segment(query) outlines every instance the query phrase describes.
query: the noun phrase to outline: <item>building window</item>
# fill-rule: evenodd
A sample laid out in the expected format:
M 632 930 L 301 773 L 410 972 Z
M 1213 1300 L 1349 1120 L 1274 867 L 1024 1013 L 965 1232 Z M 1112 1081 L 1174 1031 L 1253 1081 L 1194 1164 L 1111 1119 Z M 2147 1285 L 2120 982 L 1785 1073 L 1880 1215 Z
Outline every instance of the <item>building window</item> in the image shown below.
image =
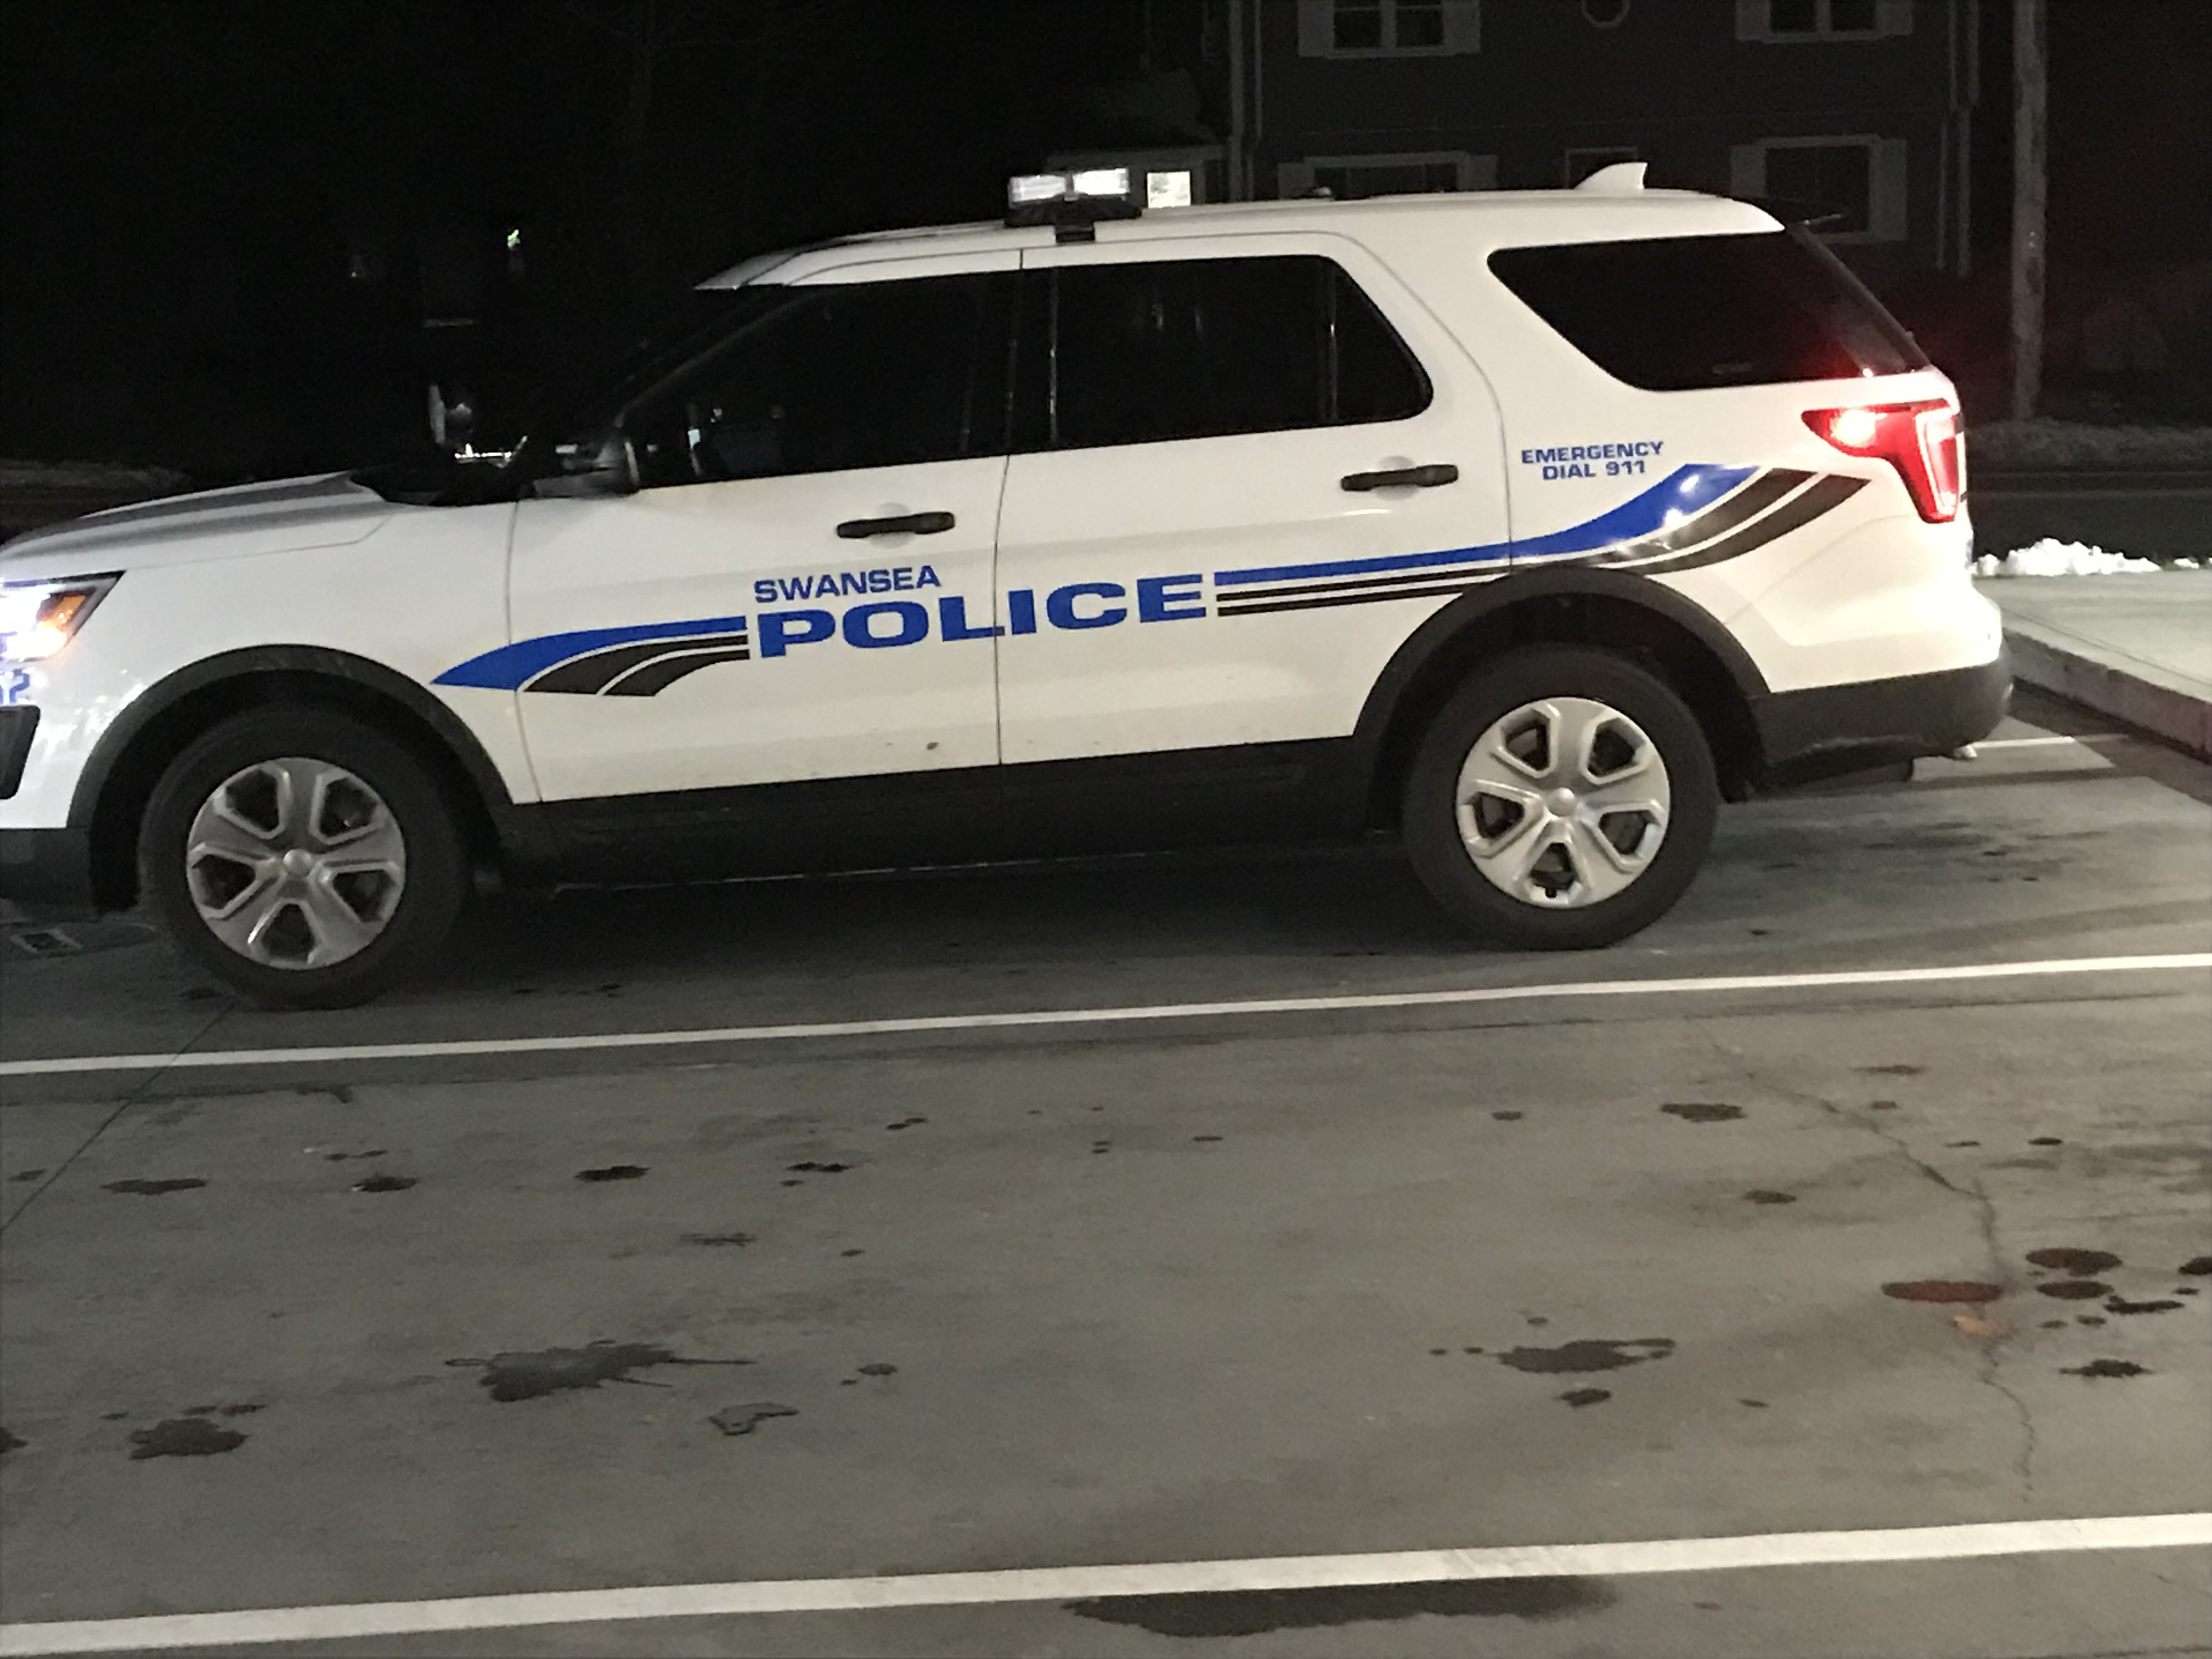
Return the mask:
M 1478 52 L 1480 46 L 1480 0 L 1298 0 L 1298 51 L 1303 57 L 1437 56 Z
M 1913 0 L 1736 0 L 1736 36 L 1741 40 L 1775 43 L 1867 40 L 1911 33 L 1913 23 Z
M 1644 160 L 1641 149 L 1634 146 L 1613 146 L 1610 147 L 1577 147 L 1565 149 L 1564 159 L 1563 185 L 1572 189 L 1593 173 L 1608 166 Z
M 1808 220 L 1824 240 L 1847 244 L 1905 240 L 1907 234 L 1907 141 L 1866 136 L 1835 136 L 1765 139 L 1732 148 L 1730 187 L 1733 195 L 1765 201 L 1783 216 Z
M 1496 188 L 1496 157 L 1452 151 L 1350 156 L 1317 156 L 1278 165 L 1278 194 L 1285 198 L 1306 196 L 1323 188 L 1338 199 L 1356 199 L 1367 197 Z

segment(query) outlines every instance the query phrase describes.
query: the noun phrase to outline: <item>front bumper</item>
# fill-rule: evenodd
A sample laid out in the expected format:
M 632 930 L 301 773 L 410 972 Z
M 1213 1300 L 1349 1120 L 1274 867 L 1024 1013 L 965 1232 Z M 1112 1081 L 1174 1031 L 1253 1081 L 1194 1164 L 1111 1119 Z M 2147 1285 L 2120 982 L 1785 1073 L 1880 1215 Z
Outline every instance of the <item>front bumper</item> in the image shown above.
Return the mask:
M 2002 649 L 1990 662 L 1972 667 L 1766 695 L 1753 701 L 1750 710 L 1759 747 L 1760 768 L 1753 783 L 1761 789 L 1787 787 L 1917 757 L 1945 754 L 1986 737 L 2008 709 L 2012 683 L 2008 657 Z
M 91 873 L 90 834 L 79 828 L 0 829 L 0 896 L 46 917 L 85 918 L 95 914 Z

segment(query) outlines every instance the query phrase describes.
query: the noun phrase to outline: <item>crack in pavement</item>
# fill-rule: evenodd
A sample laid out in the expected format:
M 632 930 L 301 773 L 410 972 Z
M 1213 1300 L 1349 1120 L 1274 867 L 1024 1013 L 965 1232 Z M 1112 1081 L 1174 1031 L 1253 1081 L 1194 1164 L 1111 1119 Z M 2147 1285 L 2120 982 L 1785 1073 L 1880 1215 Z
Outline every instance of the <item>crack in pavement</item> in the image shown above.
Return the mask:
M 1698 1030 L 1747 1081 L 1789 1099 L 1815 1107 L 1834 1120 L 1878 1138 L 1914 1170 L 1949 1194 L 1967 1200 L 1976 1206 L 1978 1234 L 1987 1255 L 1989 1282 L 2002 1285 L 2006 1278 L 1995 1203 L 1978 1176 L 1970 1187 L 1960 1185 L 1919 1155 L 1899 1135 L 1883 1124 L 1854 1114 L 1826 1097 L 1770 1080 L 1701 1021 L 1692 1022 Z M 2008 1401 L 2021 1432 L 2021 1451 L 2012 1465 L 2026 1498 L 2034 1497 L 2034 1464 L 2039 1451 L 2039 1437 L 2033 1416 L 2024 1399 L 2001 1376 L 1999 1351 L 2010 1333 L 1977 1341 L 1977 1381 Z
M 18 1223 L 50 1188 L 133 1107 L 144 1100 L 157 1082 L 173 1068 L 175 1058 L 198 1047 L 237 1006 L 228 1000 L 214 1012 L 205 1024 L 177 1048 L 170 1060 L 151 1072 L 117 1103 L 113 1109 L 87 1133 L 78 1146 L 51 1169 L 12 1213 L 0 1219 L 0 1234 Z

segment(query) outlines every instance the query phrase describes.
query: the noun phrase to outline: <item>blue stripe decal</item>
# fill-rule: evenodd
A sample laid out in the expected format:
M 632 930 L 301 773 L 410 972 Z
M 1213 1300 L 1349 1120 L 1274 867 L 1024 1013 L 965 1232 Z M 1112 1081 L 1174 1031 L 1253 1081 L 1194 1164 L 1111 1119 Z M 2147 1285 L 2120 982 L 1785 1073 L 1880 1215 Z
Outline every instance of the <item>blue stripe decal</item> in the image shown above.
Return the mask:
M 538 674 L 570 659 L 611 646 L 660 638 L 674 641 L 695 635 L 744 632 L 747 625 L 744 616 L 736 616 L 570 631 L 526 639 L 477 656 L 439 675 L 432 684 L 514 690 Z
M 1213 578 L 1217 588 L 1314 577 L 1364 574 L 1595 550 L 1652 534 L 1708 506 L 1751 477 L 1756 467 L 1684 466 L 1626 503 L 1568 529 L 1524 540 L 1413 555 L 1382 556 L 1218 572 Z

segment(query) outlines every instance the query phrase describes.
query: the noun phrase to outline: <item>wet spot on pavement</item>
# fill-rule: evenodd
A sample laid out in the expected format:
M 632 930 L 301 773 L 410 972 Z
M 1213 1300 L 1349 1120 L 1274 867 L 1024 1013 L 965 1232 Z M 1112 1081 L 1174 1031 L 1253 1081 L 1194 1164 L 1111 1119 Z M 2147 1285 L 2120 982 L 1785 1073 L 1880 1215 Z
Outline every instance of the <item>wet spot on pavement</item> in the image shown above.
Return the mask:
M 895 1364 L 881 1362 L 872 1362 L 860 1365 L 857 1369 L 860 1375 L 875 1377 L 889 1376 L 896 1373 L 898 1368 Z
M 840 1251 L 841 1256 L 848 1258 L 858 1257 L 865 1254 L 864 1249 L 858 1248 L 848 1248 Z
M 1876 1111 L 1888 1111 L 1899 1109 L 1900 1105 L 1897 1101 L 1889 1099 L 1876 1099 L 1869 1103 L 1869 1109 Z
M 1741 1119 L 1744 1115 L 1742 1109 L 1731 1104 L 1715 1103 L 1668 1103 L 1662 1106 L 1662 1112 L 1694 1123 L 1708 1123 Z
M 1946 1143 L 1947 1147 L 1953 1149 L 1965 1149 L 1979 1147 L 1981 1144 L 1978 1139 L 1966 1139 Z
M 1520 1370 L 1534 1373 L 1583 1373 L 1615 1370 L 1668 1356 L 1676 1344 L 1670 1339 L 1597 1340 L 1585 1339 L 1571 1341 L 1553 1348 L 1523 1347 L 1512 1349 L 1498 1356 L 1502 1364 Z
M 661 1387 L 629 1373 L 659 1365 L 675 1364 L 744 1365 L 753 1363 L 746 1359 L 701 1360 L 680 1358 L 667 1348 L 655 1345 L 598 1340 L 583 1347 L 495 1353 L 489 1359 L 464 1358 L 448 1359 L 448 1366 L 482 1368 L 479 1385 L 486 1389 L 494 1401 L 504 1403 L 540 1397 L 562 1390 L 595 1389 L 609 1381 Z
M 2064 1374 L 2093 1378 L 2123 1378 L 2148 1374 L 2148 1368 L 2130 1361 L 2099 1358 L 2081 1367 L 2063 1368 Z
M 0 1425 L 0 1455 L 27 1446 L 28 1443 Z
M 1773 1189 L 1753 1189 L 1742 1194 L 1745 1200 L 1754 1204 L 1769 1206 L 1795 1203 L 1797 1195 L 1788 1192 Z
M 1745 1397 L 1739 1399 L 1738 1403 L 1746 1407 L 1759 1409 L 1768 1408 L 1770 1403 L 1760 1399 Z
M 354 1183 L 352 1190 L 362 1193 L 376 1194 L 401 1191 L 410 1188 L 417 1183 L 416 1178 L 380 1174 Z
M 854 1167 L 848 1164 L 834 1162 L 801 1161 L 787 1167 L 793 1173 L 816 1173 L 830 1174 L 845 1172 Z
M 173 1192 L 203 1188 L 209 1184 L 205 1178 L 187 1177 L 182 1178 L 153 1179 L 132 1178 L 104 1183 L 104 1189 L 115 1193 L 143 1195 L 158 1195 Z
M 1522 1120 L 1525 1115 L 1523 1111 L 1516 1109 L 1500 1109 L 1493 1111 L 1491 1115 L 1494 1119 L 1503 1121 L 1510 1121 Z
M 2122 1259 L 2112 1253 L 2100 1250 L 2065 1247 L 2055 1247 L 2028 1251 L 2026 1259 L 2037 1267 L 2063 1271 L 2071 1276 L 2087 1278 L 2123 1265 Z
M 1194 1144 L 1210 1144 L 1222 1142 L 1223 1137 L 1218 1134 L 1197 1134 L 1190 1137 Z
M 2039 1328 L 2045 1329 L 2058 1329 L 2066 1328 L 2067 1321 L 2063 1318 L 2055 1318 L 2039 1322 Z
M 2100 1281 L 2086 1279 L 2068 1279 L 2044 1283 L 2036 1287 L 2039 1292 L 2047 1297 L 2065 1300 L 2091 1300 L 2111 1294 L 2111 1286 Z
M 640 1178 L 648 1172 L 647 1166 L 623 1164 L 578 1170 L 574 1178 L 580 1181 L 596 1182 Z
M 742 1247 L 756 1242 L 757 1235 L 742 1231 L 730 1231 L 717 1233 L 687 1232 L 680 1235 L 682 1243 L 701 1247 Z
M 335 1162 L 378 1158 L 386 1155 L 385 1149 L 370 1149 L 359 1152 L 331 1151 L 324 1154 L 325 1160 Z
M 238 1431 L 222 1427 L 200 1416 L 167 1419 L 151 1428 L 132 1431 L 129 1437 L 134 1446 L 130 1456 L 135 1461 L 166 1456 L 202 1456 L 229 1452 L 243 1443 L 247 1437 Z
M 1090 1150 L 1094 1155 L 1106 1153 L 1111 1151 L 1112 1142 L 1107 1139 L 1093 1141 Z
M 724 1436 L 743 1436 L 753 1433 L 760 1423 L 773 1419 L 799 1415 L 797 1409 L 773 1401 L 757 1401 L 732 1407 L 711 1414 L 708 1419 Z
M 2038 1136 L 2030 1138 L 2027 1144 L 2032 1146 L 2045 1146 L 2064 1145 L 2063 1138 L 2053 1136 Z
M 2179 1309 L 2185 1304 L 2178 1299 L 2159 1299 L 2132 1301 L 2116 1294 L 2108 1297 L 2103 1304 L 2109 1314 L 2127 1316 L 2158 1313 Z
M 1443 1347 L 1431 1347 L 1428 1352 L 1433 1357 L 1443 1357 L 1449 1354 L 1449 1349 Z
M 2196 1276 L 2212 1275 L 2212 1255 L 2196 1256 L 2180 1265 L 2178 1270 L 2181 1274 Z
M 258 1413 L 264 1408 L 263 1404 L 258 1402 L 198 1405 L 187 1407 L 187 1416 L 209 1417 L 217 1416 L 234 1417 Z
M 38 1179 L 46 1173 L 44 1168 L 26 1169 L 9 1177 L 12 1182 L 25 1182 Z
M 926 1116 L 915 1115 L 884 1125 L 887 1131 L 900 1131 L 908 1127 L 927 1124 L 928 1121 Z
M 2002 1296 L 2002 1286 L 1984 1281 L 1929 1279 L 1884 1283 L 1881 1293 L 1896 1299 L 1928 1303 L 1985 1303 Z
M 1923 1074 L 1926 1069 L 1924 1066 L 1910 1063 L 1898 1062 L 1864 1066 L 1857 1068 L 1862 1073 L 1869 1075 L 1907 1077 Z
M 1395 1621 L 1419 1617 L 1513 1617 L 1528 1620 L 1556 1620 L 1606 1607 L 1616 1598 L 1602 1579 L 1554 1577 L 1310 1588 L 1284 1590 L 1236 1590 L 1091 1598 L 1063 1603 L 1066 1611 L 1098 1622 L 1135 1626 L 1158 1635 L 1190 1638 L 1250 1636 L 1288 1629 L 1337 1627 L 1362 1623 Z
M 1594 1387 L 1568 1390 L 1557 1397 L 1571 1407 L 1578 1408 L 1601 1402 L 1613 1397 L 1610 1390 Z
M 2087 1327 L 2102 1327 L 2109 1322 L 2103 1316 L 2097 1315 L 2083 1315 L 2076 1316 L 2075 1323 Z

